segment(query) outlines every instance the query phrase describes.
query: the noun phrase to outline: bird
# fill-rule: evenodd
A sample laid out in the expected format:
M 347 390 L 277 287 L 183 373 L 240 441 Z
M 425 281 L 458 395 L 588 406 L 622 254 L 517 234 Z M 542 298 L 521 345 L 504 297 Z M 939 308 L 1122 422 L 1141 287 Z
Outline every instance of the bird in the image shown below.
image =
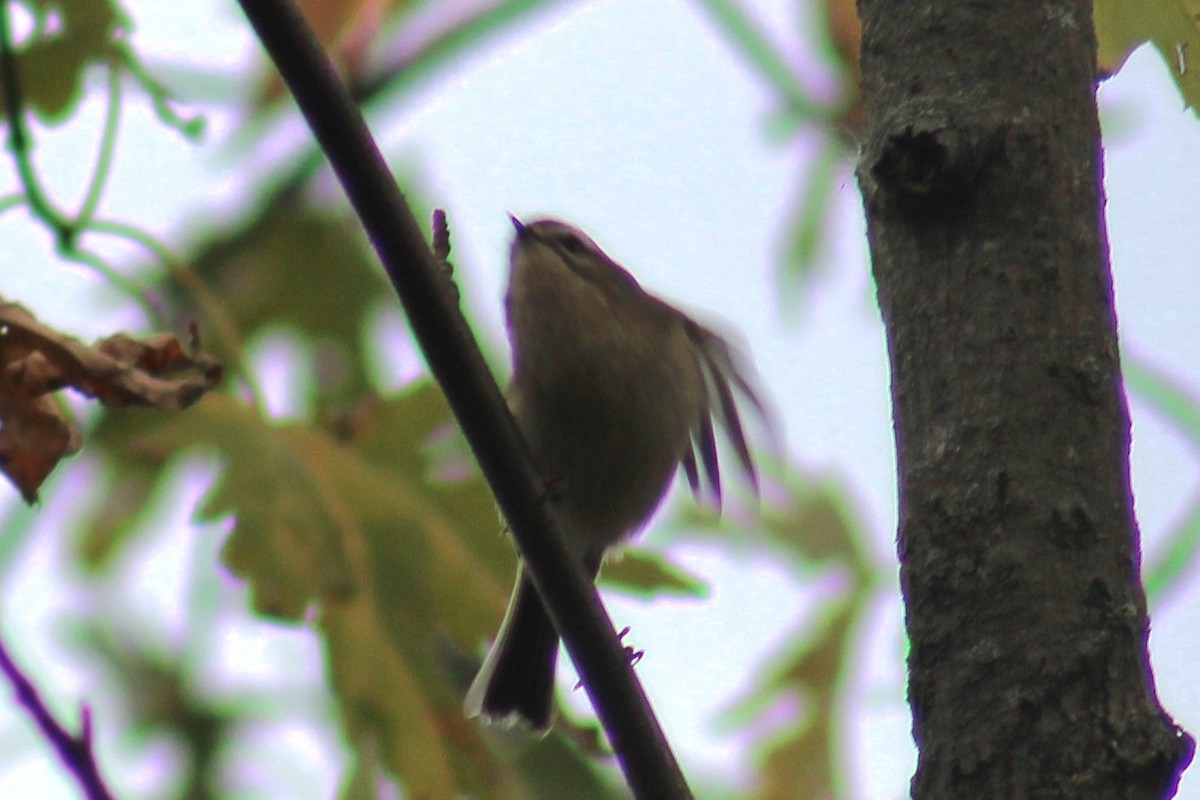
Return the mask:
M 594 581 L 607 551 L 639 531 L 656 510 L 681 465 L 694 495 L 710 494 L 719 508 L 722 492 L 714 420 L 723 430 L 750 485 L 757 494 L 758 478 L 735 395 L 749 402 L 763 421 L 769 417 L 740 357 L 725 339 L 650 292 L 580 229 L 553 217 L 525 223 L 510 215 L 515 232 L 510 249 L 509 283 L 505 299 L 506 324 L 514 367 L 507 397 L 513 416 L 555 504 L 569 550 Z M 498 634 L 465 698 L 465 714 L 510 725 L 522 720 L 534 733 L 547 731 L 553 718 L 553 691 L 559 636 L 524 565 L 519 563 L 514 589 Z

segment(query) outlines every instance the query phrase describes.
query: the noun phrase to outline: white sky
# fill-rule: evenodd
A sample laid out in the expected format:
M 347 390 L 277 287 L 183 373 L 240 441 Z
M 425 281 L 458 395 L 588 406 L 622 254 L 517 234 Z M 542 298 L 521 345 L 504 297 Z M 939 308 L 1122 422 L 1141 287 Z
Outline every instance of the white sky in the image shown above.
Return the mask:
M 418 165 L 432 197 L 450 213 L 459 270 L 479 327 L 498 339 L 509 211 L 522 216 L 549 213 L 576 221 L 657 293 L 734 324 L 743 332 L 776 405 L 785 412 L 789 450 L 800 466 L 842 477 L 870 525 L 877 560 L 893 564 L 894 472 L 886 359 L 866 261 L 857 188 L 845 170 L 835 200 L 835 235 L 812 306 L 784 316 L 775 297 L 775 249 L 809 143 L 767 144 L 764 134 L 774 103 L 691 4 L 625 1 L 576 4 L 540 20 L 539 28 L 496 44 L 377 124 L 386 150 L 397 164 Z M 1108 209 L 1123 345 L 1200 393 L 1200 283 L 1194 279 L 1200 123 L 1183 107 L 1155 53 L 1143 49 L 1101 93 L 1107 120 L 1120 123 L 1108 141 Z M 683 563 L 714 582 L 711 599 L 645 605 L 614 597 L 612 613 L 654 646 L 638 669 L 686 766 L 699 774 L 724 774 L 743 757 L 712 725 L 713 713 L 734 697 L 779 632 L 797 624 L 805 597 L 770 563 L 728 563 L 698 548 L 679 555 Z M 105 216 L 132 219 L 165 236 L 235 212 L 246 174 L 220 147 L 230 122 L 217 115 L 208 146 L 196 148 L 158 126 L 141 103 L 134 103 L 123 131 Z M 871 659 L 856 677 L 845 751 L 855 759 L 854 797 L 905 797 L 913 761 L 903 683 L 901 611 L 896 582 L 866 633 Z M 101 677 L 79 670 L 56 622 L 81 598 L 44 591 L 66 544 L 48 525 L 16 568 L 20 571 L 0 603 L 0 627 L 29 670 L 52 690 L 64 715 L 85 698 L 103 712 Z M 50 323 L 91 336 L 113 328 L 110 304 L 95 303 L 96 279 L 54 259 L 42 235 L 18 212 L 0 217 L 0 294 L 19 300 Z M 128 4 L 137 26 L 136 47 L 165 59 L 239 69 L 256 51 L 236 9 L 226 2 L 167 4 L 139 0 Z M 1199 484 L 1194 456 L 1135 401 L 1135 490 L 1148 553 Z M 193 559 L 214 562 L 220 534 L 183 529 L 188 501 L 163 504 L 184 510 L 162 524 L 177 529 L 153 550 L 151 560 L 128 584 L 128 613 L 165 632 L 186 621 L 185 579 Z M 1200 651 L 1200 582 L 1193 583 L 1154 611 L 1154 662 L 1162 702 L 1188 730 L 1200 731 L 1200 694 L 1194 679 L 1194 654 Z M 0 796 L 76 797 L 76 791 L 19 715 L 0 707 L 0 763 Z M 250 687 L 272 682 L 281 664 L 321 662 L 309 635 L 263 625 L 231 629 L 215 645 L 231 664 L 252 664 L 251 676 L 227 678 Z M 40 142 L 38 162 L 63 187 L 77 186 L 89 161 L 99 108 L 91 108 L 90 124 Z M 297 780 L 296 797 L 330 795 L 328 746 L 301 727 L 270 745 L 280 759 L 315 759 L 310 780 Z M 104 745 L 101 755 L 121 793 L 136 797 L 157 786 L 153 756 L 127 743 Z M 761 4 L 788 32 L 795 29 L 788 2 Z M 227 608 L 244 602 L 228 583 L 209 576 L 207 588 L 222 587 Z M 244 797 L 280 796 L 250 775 Z M 1179 796 L 1200 798 L 1200 780 L 1186 780 Z M 7 163 L 0 165 L 0 186 L 14 186 Z M 709 659 L 697 674 L 696 652 Z

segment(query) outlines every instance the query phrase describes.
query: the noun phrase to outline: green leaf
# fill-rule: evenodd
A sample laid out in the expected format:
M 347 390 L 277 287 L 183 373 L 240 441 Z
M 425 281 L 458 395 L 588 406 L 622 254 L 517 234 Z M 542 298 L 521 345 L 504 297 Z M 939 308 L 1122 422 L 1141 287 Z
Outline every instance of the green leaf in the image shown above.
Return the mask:
M 793 797 L 839 797 L 845 768 L 837 759 L 843 682 L 855 665 L 855 633 L 875 594 L 879 572 L 865 544 L 863 526 L 836 480 L 793 473 L 778 476 L 778 485 L 765 495 L 782 494 L 781 499 L 762 509 L 756 525 L 693 510 L 681 515 L 678 533 L 683 537 L 696 536 L 739 553 L 754 549 L 791 565 L 797 581 L 810 581 L 815 573 L 839 572 L 847 578 L 841 592 L 822 600 L 815 614 L 817 625 L 798 628 L 785 637 L 776 655 L 770 658 L 763 679 L 722 714 L 722 723 L 752 737 L 758 762 L 757 782 L 752 796 L 761 800 L 782 800 Z
M 351 763 L 347 773 L 344 777 L 338 795 L 338 800 L 380 800 L 380 766 L 378 756 L 378 745 L 372 737 L 367 736 L 352 742 Z
M 336 381 L 322 381 L 322 391 L 343 398 L 359 397 L 369 384 L 365 371 L 363 320 L 369 319 L 377 303 L 393 295 L 356 219 L 344 212 L 319 208 L 287 192 L 275 198 L 241 229 L 202 242 L 187 261 L 225 303 L 224 309 L 243 340 L 250 340 L 267 330 L 294 332 L 303 343 L 323 345 L 322 374 L 338 376 Z M 184 287 L 175 286 L 173 295 L 179 318 L 194 319 L 197 315 Z M 233 354 L 218 351 L 214 355 L 234 364 Z
M 606 562 L 601 573 L 601 580 L 606 588 L 641 597 L 651 597 L 662 595 L 693 597 L 705 597 L 708 593 L 708 584 L 701 578 L 672 563 L 663 556 L 646 550 L 631 549 Z
M 780 264 L 781 305 L 789 309 L 799 307 L 803 290 L 811 285 L 816 275 L 835 190 L 835 180 L 846 157 L 844 148 L 835 136 L 826 136 L 810 166 L 807 177 L 796 180 L 801 192 L 789 213 L 792 219 L 785 239 L 787 251 Z
M 756 71 L 765 84 L 775 92 L 795 115 L 808 119 L 824 119 L 827 115 L 826 110 L 810 98 L 798 79 L 796 72 L 769 37 L 767 29 L 753 18 L 748 10 L 732 0 L 700 0 L 699 5 L 709 13 L 720 32 L 726 37 L 751 68 Z
M 612 768 L 602 769 L 595 759 L 587 757 L 566 737 L 557 731 L 542 741 L 530 740 L 526 735 L 518 760 L 523 774 L 527 776 L 533 792 L 531 796 L 544 800 L 628 800 L 629 792 Z
M 676 535 L 686 538 L 695 537 L 722 544 L 733 550 L 764 547 L 787 555 L 803 574 L 815 566 L 844 565 L 863 578 L 872 574 L 875 568 L 863 539 L 863 530 L 852 511 L 850 503 L 835 480 L 810 478 L 799 474 L 782 476 L 781 490 L 786 493 L 780 500 L 761 509 L 759 517 L 750 524 L 727 515 L 722 517 L 706 510 L 689 507 L 682 510 L 676 520 Z
M 89 65 L 108 61 L 112 55 L 116 36 L 123 26 L 124 17 L 110 0 L 44 0 L 33 4 L 32 9 L 36 22 L 35 31 L 47 31 L 50 18 L 57 20 L 52 33 L 40 35 L 25 44 L 17 55 L 23 101 L 45 122 L 58 122 L 69 116 L 83 96 L 86 69 Z
M 1148 4 L 1132 0 L 1095 0 L 1093 11 L 1098 47 L 1098 63 L 1102 74 L 1113 74 L 1120 70 L 1129 55 L 1149 38 L 1149 29 L 1147 25 Z
M 853 664 L 853 635 L 870 596 L 861 590 L 847 598 L 839 598 L 824 605 L 821 624 L 816 632 L 800 631 L 788 639 L 790 652 L 776 659 L 767 677 L 723 714 L 726 723 L 757 733 L 759 769 L 753 797 L 759 800 L 783 800 L 794 797 L 839 797 L 837 761 L 840 682 Z M 790 722 L 781 729 L 762 729 L 768 720 L 781 717 L 777 710 L 784 709 Z
M 82 96 L 84 87 L 83 75 L 87 62 L 86 53 L 81 53 L 75 40 L 58 36 L 34 42 L 19 56 L 18 65 L 22 82 L 22 93 L 24 101 L 33 109 L 42 120 L 49 122 L 60 121 L 70 114 Z
M 496 796 L 504 786 L 512 797 L 543 796 L 535 788 L 546 776 L 525 776 L 475 721 L 463 718 L 460 701 L 473 666 L 462 663 L 498 626 L 512 577 L 512 552 L 486 489 L 477 476 L 450 483 L 432 480 L 426 440 L 449 425 L 449 413 L 435 386 L 425 381 L 396 396 L 364 402 L 338 436 L 306 425 L 273 423 L 226 396 L 209 396 L 181 415 L 119 413 L 104 421 L 94 438 L 113 454 L 115 465 L 166 468 L 181 454 L 199 449 L 217 455 L 221 472 L 198 514 L 203 519 L 232 519 L 233 525 L 222 554 L 228 568 L 248 583 L 256 611 L 285 622 L 313 619 L 324 639 L 328 671 L 350 742 L 375 742 L 380 763 L 399 778 L 409 796 L 439 798 L 470 794 Z M 586 757 L 580 752 L 561 770 L 586 769 Z
M 120 469 L 110 469 L 104 480 L 104 491 L 95 508 L 91 509 L 89 524 L 80 528 L 80 536 L 76 544 L 76 555 L 82 567 L 93 572 L 101 571 L 113 564 L 114 559 L 141 528 L 150 512 L 154 495 L 164 482 L 160 478 L 162 465 L 150 466 L 134 463 L 124 463 Z
M 1101 70 L 1108 75 L 1118 71 L 1131 52 L 1146 41 L 1152 41 L 1171 72 L 1186 106 L 1195 109 L 1200 105 L 1200 3 L 1195 0 L 1095 0 L 1094 13 L 1098 44 L 1098 60 Z

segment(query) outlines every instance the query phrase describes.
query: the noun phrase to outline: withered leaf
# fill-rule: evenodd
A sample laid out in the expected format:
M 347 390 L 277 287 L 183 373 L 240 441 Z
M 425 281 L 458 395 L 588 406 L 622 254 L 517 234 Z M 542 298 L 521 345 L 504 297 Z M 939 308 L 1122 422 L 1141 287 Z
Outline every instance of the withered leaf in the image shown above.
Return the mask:
M 108 406 L 141 406 L 170 411 L 182 411 L 219 383 L 223 369 L 218 362 L 187 347 L 173 334 L 159 334 L 140 340 L 122 333 L 105 339 L 90 347 L 39 322 L 21 306 L 0 300 L 0 468 L 29 504 L 36 501 L 38 488 L 61 459 L 78 451 L 82 442 L 80 433 L 66 406 L 52 398 L 52 393 L 69 387 Z

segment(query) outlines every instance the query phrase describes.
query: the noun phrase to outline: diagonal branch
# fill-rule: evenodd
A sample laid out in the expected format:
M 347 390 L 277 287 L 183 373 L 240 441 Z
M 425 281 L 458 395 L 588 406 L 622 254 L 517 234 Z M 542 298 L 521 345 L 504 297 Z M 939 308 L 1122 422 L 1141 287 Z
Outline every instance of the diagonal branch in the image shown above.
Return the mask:
M 581 675 L 635 796 L 663 800 L 692 797 L 679 768 L 594 588 L 568 554 L 543 488 L 502 397 L 457 306 L 456 293 L 445 276 L 372 139 L 360 113 L 292 0 L 240 0 L 243 9 L 269 52 L 334 169 L 365 228 L 402 303 L 416 337 L 496 497 L 538 589 Z
M 112 800 L 113 796 L 109 791 L 100 773 L 92 747 L 92 731 L 90 713 L 86 706 L 82 709 L 81 732 L 74 735 L 55 719 L 41 697 L 37 689 L 15 664 L 4 646 L 0 641 L 0 668 L 12 685 L 18 701 L 25 707 L 43 735 L 54 747 L 63 763 L 75 778 L 89 800 Z

